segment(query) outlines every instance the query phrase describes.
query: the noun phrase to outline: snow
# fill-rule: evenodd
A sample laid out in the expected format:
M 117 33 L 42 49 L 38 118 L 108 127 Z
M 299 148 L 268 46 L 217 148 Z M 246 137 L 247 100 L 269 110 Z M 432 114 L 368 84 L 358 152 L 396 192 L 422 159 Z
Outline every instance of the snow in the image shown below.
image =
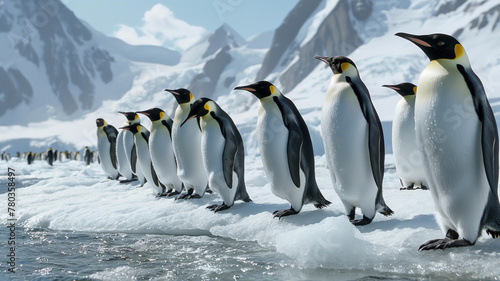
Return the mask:
M 254 203 L 236 202 L 231 209 L 215 214 L 204 207 L 221 202 L 216 194 L 207 194 L 201 199 L 185 201 L 168 198 L 156 199 L 157 189 L 148 183 L 142 188 L 136 182 L 121 185 L 118 181 L 108 180 L 97 162 L 86 167 L 81 161 L 57 161 L 52 168 L 42 160 L 28 166 L 24 160 L 13 158 L 10 162 L 0 161 L 0 170 L 5 171 L 10 167 L 16 169 L 18 224 L 28 228 L 47 227 L 55 230 L 157 234 L 215 235 L 241 241 L 254 241 L 265 247 L 291 257 L 298 266 L 306 268 L 323 268 L 337 270 L 374 270 L 382 274 L 402 274 L 414 277 L 457 278 L 496 278 L 500 273 L 500 243 L 484 233 L 475 246 L 471 247 L 424 252 L 416 251 L 419 245 L 429 239 L 444 237 L 434 220 L 434 209 L 429 191 L 400 191 L 398 178 L 393 167 L 392 155 L 387 155 L 386 174 L 384 180 L 384 196 L 387 203 L 396 213 L 390 217 L 384 217 L 378 213 L 370 226 L 354 227 L 343 214 L 343 206 L 332 188 L 324 157 L 316 157 L 318 185 L 327 199 L 332 201 L 331 206 L 318 211 L 311 205 L 306 205 L 298 215 L 273 220 L 272 214 L 274 210 L 288 208 L 288 203 L 272 195 L 263 171 L 260 157 L 246 156 L 246 180 L 248 192 Z M 7 202 L 7 194 L 0 194 L 0 202 Z M 6 221 L 8 215 L 0 212 L 0 220 Z M 7 177 L 3 174 L 0 181 L 7 182 Z

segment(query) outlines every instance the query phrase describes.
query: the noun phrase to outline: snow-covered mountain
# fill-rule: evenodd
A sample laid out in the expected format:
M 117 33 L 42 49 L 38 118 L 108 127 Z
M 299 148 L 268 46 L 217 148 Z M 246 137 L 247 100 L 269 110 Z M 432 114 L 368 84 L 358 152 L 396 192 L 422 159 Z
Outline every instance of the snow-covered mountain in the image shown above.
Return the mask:
M 140 54 L 156 55 L 159 59 L 153 62 L 164 64 L 176 64 L 180 57 L 178 53 L 167 49 L 149 46 L 141 47 L 130 46 L 116 39 L 103 36 L 81 21 L 58 0 L 48 1 L 27 0 L 29 1 L 3 1 L 0 5 L 0 43 L 2 51 L 0 55 L 0 101 L 0 124 L 22 124 L 31 121 L 45 120 L 49 118 L 72 119 L 78 118 L 81 113 L 92 111 L 100 107 L 103 98 L 119 99 L 131 86 L 134 75 L 130 66 L 134 62 L 148 61 L 148 57 Z
M 257 99 L 247 93 L 232 90 L 234 86 L 264 79 L 269 80 L 296 103 L 310 129 L 316 155 L 323 154 L 320 126 L 320 113 L 331 72 L 324 64 L 314 59 L 315 55 L 331 56 L 346 55 L 353 59 L 359 69 L 361 77 L 369 89 L 385 130 L 386 152 L 391 153 L 391 124 L 395 106 L 400 97 L 394 92 L 380 85 L 404 82 L 417 82 L 419 74 L 428 62 L 424 54 L 412 44 L 393 35 L 397 32 L 424 34 L 440 32 L 454 35 L 464 46 L 474 70 L 482 80 L 496 114 L 500 109 L 500 86 L 497 77 L 500 72 L 500 35 L 499 31 L 500 1 L 462 0 L 433 1 L 429 0 L 382 1 L 358 0 L 301 0 L 276 30 L 244 39 L 226 23 L 182 53 L 180 58 L 170 51 L 159 47 L 131 46 L 93 31 L 87 24 L 76 25 L 91 31 L 92 37 L 85 41 L 81 35 L 66 39 L 74 46 L 79 46 L 77 54 L 81 55 L 78 70 L 95 82 L 94 99 L 106 100 L 102 103 L 93 102 L 93 110 L 80 111 L 79 117 L 70 121 L 57 117 L 41 122 L 23 123 L 24 115 L 18 121 L 9 114 L 1 119 L 2 131 L 10 133 L 0 135 L 0 149 L 10 144 L 10 149 L 28 150 L 30 146 L 44 148 L 49 144 L 67 145 L 76 148 L 95 144 L 95 118 L 101 117 L 118 127 L 125 120 L 115 111 L 145 109 L 155 106 L 162 107 L 172 116 L 176 101 L 162 89 L 188 87 L 196 97 L 207 96 L 217 101 L 234 119 L 244 138 L 247 154 L 258 155 L 255 139 L 256 105 Z M 30 73 L 46 69 L 41 60 L 39 68 L 25 57 L 18 55 L 12 46 L 1 57 L 9 57 L 11 62 L 1 65 L 9 77 L 19 77 L 14 70 L 9 72 L 9 66 L 16 66 L 30 83 L 33 91 L 41 89 L 48 94 L 29 104 L 24 100 L 30 100 L 29 87 L 20 92 L 19 112 L 34 111 L 33 107 L 48 111 L 43 105 L 60 103 L 49 82 L 34 82 L 42 79 Z M 85 50 L 109 54 L 98 72 L 97 64 L 90 59 L 88 68 L 85 63 Z M 70 79 L 66 79 L 73 98 L 81 109 L 79 96 L 88 97 Z M 38 58 L 43 58 L 44 42 L 40 41 L 35 49 Z M 106 83 L 104 73 L 108 63 L 114 78 Z M 63 21 L 58 21 L 62 31 L 70 30 Z M 66 9 L 58 1 L 60 17 Z M 26 4 L 8 4 L 9 10 Z M 65 69 L 65 77 L 71 77 L 70 67 Z M 5 17 L 0 22 L 14 22 Z M 38 32 L 32 35 L 38 40 Z M 167 55 L 160 55 L 164 49 Z M 18 23 L 13 28 L 21 28 Z M 76 20 L 71 12 L 66 11 Z M 67 65 L 69 60 L 63 59 Z

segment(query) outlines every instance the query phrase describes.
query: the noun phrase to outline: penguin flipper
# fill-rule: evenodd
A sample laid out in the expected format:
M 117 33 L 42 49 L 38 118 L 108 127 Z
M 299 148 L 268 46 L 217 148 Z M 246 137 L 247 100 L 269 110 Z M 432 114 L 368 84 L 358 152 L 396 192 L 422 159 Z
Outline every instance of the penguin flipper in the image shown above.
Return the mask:
M 290 175 L 295 186 L 298 188 L 300 187 L 300 173 L 299 175 L 303 140 L 303 138 L 300 127 L 299 122 L 296 115 L 299 114 L 295 106 L 292 102 L 283 96 L 279 96 L 282 98 L 274 97 L 274 99 L 280 110 L 282 114 L 282 117 L 284 124 L 288 130 L 287 151 L 288 164 Z M 287 108 L 296 110 L 296 114 L 291 110 L 287 110 L 283 107 L 282 102 L 288 105 Z
M 117 169 L 117 165 L 116 146 L 116 141 L 118 133 L 118 132 L 115 127 L 112 126 L 112 125 L 108 125 L 104 127 L 104 130 L 107 136 L 108 140 L 110 144 L 110 155 L 112 164 L 115 169 Z
M 498 132 L 495 118 L 493 112 L 489 103 L 483 86 L 480 80 L 474 72 L 470 69 L 467 69 L 458 63 L 457 68 L 464 78 L 473 99 L 475 110 L 482 125 L 481 136 L 482 150 L 484 166 L 491 191 L 496 199 L 498 196 L 499 158 Z
M 232 190 L 233 178 L 233 173 L 235 162 L 236 155 L 238 150 L 235 136 L 233 134 L 226 132 L 226 137 L 225 135 L 226 140 L 224 146 L 222 157 L 223 168 L 224 178 L 228 187 Z
M 154 185 L 158 186 L 162 185 L 160 186 L 164 187 L 162 183 L 159 182 L 158 178 L 152 163 L 151 164 L 151 171 L 154 183 Z
M 137 157 L 137 155 L 135 143 L 132 148 L 131 153 L 130 162 L 131 168 L 134 174 L 136 173 Z
M 368 140 L 370 160 L 373 176 L 379 190 L 382 190 L 382 183 L 384 172 L 385 150 L 382 126 L 378 115 L 371 100 L 368 90 L 361 80 L 357 81 L 357 83 L 353 83 L 350 77 L 346 76 L 346 80 L 350 85 L 357 97 L 364 116 L 368 124 Z M 359 88 L 357 84 L 361 85 Z

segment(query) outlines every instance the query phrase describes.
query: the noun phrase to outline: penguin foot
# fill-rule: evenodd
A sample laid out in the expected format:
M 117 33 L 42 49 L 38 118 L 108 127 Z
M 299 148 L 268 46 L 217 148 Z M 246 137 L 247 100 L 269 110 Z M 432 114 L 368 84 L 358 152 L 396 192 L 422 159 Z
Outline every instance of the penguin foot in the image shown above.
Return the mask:
M 164 197 L 168 196 L 168 193 L 157 193 L 157 195 L 155 197 L 157 198 Z
M 178 195 L 181 193 L 175 190 L 172 190 L 168 192 L 167 191 L 166 196 L 169 197 L 176 195 Z
M 224 203 L 223 203 L 219 205 L 216 205 L 218 204 L 207 206 L 206 208 L 211 210 L 212 211 L 216 213 L 220 211 L 225 210 L 230 208 L 230 206 L 229 206 Z
M 373 220 L 365 216 L 362 217 L 364 218 L 356 220 L 352 219 L 350 219 L 350 221 L 353 225 L 358 226 L 366 225 L 371 223 L 372 221 Z
M 129 180 L 128 179 L 126 180 L 120 180 L 119 183 L 129 183 L 137 180 L 137 178 L 133 178 Z
M 474 244 L 469 241 L 465 239 L 454 239 L 447 237 L 443 239 L 436 239 L 430 240 L 421 245 L 418 249 L 419 251 L 430 250 L 443 249 L 455 247 L 471 246 Z
M 192 195 L 189 193 L 185 193 L 180 195 L 176 197 L 175 196 L 175 200 L 184 199 L 190 199 L 188 198 Z
M 426 186 L 422 184 L 420 187 L 421 190 L 428 190 L 430 189 Z
M 499 231 L 489 230 L 491 229 L 486 229 L 486 233 L 492 236 L 492 238 L 497 239 L 495 238 L 500 238 L 500 233 Z
M 300 213 L 296 211 L 292 208 L 283 210 L 278 210 L 274 212 L 273 213 L 273 218 L 277 218 L 281 219 L 281 217 L 293 215 Z
M 400 187 L 400 190 L 414 190 L 415 188 L 414 189 L 414 184 L 412 184 L 409 186 L 404 187 L 404 185 L 401 189 Z M 402 185 L 403 185 L 401 180 L 400 180 Z

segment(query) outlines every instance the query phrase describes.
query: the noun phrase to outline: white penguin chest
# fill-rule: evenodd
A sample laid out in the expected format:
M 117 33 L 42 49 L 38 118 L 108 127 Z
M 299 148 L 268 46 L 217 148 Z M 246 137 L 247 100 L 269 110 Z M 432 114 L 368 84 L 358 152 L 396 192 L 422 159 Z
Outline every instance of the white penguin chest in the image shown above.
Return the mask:
M 211 119 L 211 120 L 201 122 L 202 127 L 201 146 L 202 154 L 204 162 L 205 167 L 210 178 L 223 171 L 223 162 L 222 158 L 225 142 L 226 141 L 222 134 L 221 130 L 216 120 Z

